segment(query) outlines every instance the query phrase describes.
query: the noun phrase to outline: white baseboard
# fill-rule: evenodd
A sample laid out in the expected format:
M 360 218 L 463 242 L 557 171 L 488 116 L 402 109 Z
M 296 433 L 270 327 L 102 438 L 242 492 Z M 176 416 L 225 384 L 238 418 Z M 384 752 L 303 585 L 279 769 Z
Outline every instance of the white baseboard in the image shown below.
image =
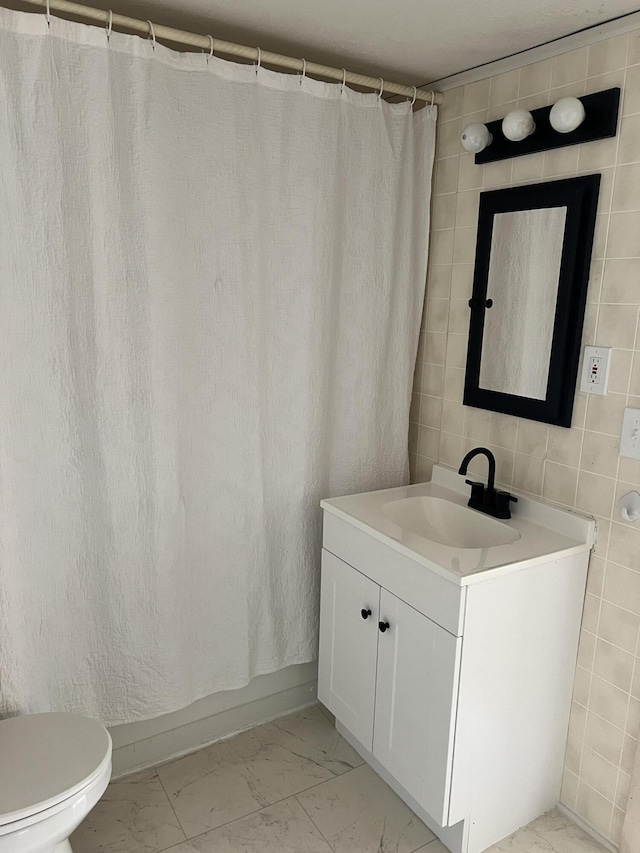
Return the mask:
M 558 809 L 568 817 L 582 829 L 597 841 L 611 853 L 618 853 L 618 847 L 605 837 L 579 815 L 569 807 L 561 802 L 558 805 Z
M 317 663 L 309 663 L 290 667 L 271 674 L 257 677 L 243 689 L 222 692 L 207 697 L 182 710 L 151 720 L 116 726 L 110 729 L 113 742 L 113 779 L 117 778 L 191 752 L 224 738 L 316 702 L 317 688 Z

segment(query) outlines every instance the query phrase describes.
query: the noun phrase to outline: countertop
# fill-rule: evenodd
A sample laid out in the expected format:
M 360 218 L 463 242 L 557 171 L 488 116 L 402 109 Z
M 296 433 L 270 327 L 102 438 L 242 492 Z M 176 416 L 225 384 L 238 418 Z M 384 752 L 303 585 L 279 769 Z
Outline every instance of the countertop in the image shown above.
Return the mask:
M 416 496 L 432 496 L 466 506 L 470 492 L 461 475 L 442 466 L 434 466 L 431 482 L 335 498 L 321 501 L 323 510 L 357 527 L 394 549 L 459 585 L 466 585 L 530 566 L 590 550 L 595 542 L 595 520 L 511 491 L 518 496 L 518 504 L 512 504 L 512 519 L 499 521 L 518 531 L 519 537 L 514 543 L 483 548 L 465 549 L 440 544 L 405 530 L 385 516 L 380 509 L 388 502 Z

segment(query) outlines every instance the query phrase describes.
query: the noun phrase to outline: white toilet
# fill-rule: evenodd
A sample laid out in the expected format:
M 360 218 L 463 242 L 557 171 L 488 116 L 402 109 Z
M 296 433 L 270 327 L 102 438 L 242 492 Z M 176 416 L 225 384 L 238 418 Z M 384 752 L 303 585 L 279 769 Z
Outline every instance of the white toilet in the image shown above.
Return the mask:
M 110 735 L 102 725 L 85 717 L 64 713 L 44 713 L 14 717 L 0 721 L 0 853 L 70 853 L 69 835 L 76 829 L 103 794 L 110 780 L 112 744 Z

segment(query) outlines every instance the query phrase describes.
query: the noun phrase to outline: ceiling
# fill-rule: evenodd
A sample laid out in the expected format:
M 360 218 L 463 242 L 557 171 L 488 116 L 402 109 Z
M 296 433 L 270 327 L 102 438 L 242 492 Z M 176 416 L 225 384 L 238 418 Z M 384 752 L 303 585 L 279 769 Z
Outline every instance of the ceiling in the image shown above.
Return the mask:
M 115 11 L 167 25 L 305 58 L 401 82 L 423 84 L 489 62 L 637 10 L 640 0 L 474 0 L 295 0 L 102 0 L 83 0 L 86 4 L 105 8 L 111 5 Z M 22 5 L 17 2 L 1 0 L 2 5 Z

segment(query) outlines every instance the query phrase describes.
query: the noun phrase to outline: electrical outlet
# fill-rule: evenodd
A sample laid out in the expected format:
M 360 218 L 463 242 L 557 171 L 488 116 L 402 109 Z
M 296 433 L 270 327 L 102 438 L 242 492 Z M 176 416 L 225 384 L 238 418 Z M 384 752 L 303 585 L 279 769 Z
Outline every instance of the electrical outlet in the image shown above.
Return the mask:
M 593 394 L 604 395 L 607 393 L 607 388 L 610 364 L 611 352 L 611 348 L 607 347 L 602 347 L 586 346 L 585 348 L 582 369 L 580 391 Z
M 624 414 L 621 442 L 620 455 L 631 458 L 640 459 L 640 409 L 626 408 Z

